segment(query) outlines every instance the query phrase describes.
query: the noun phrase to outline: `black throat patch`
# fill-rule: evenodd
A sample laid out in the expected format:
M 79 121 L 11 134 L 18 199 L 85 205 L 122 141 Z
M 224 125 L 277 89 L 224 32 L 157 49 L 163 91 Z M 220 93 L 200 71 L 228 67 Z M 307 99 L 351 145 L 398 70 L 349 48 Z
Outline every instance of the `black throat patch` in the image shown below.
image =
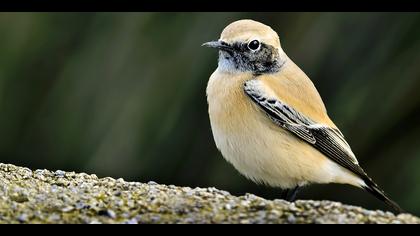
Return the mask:
M 224 58 L 220 59 L 228 60 L 234 65 L 237 70 L 246 71 L 250 71 L 254 73 L 252 74 L 258 75 L 266 73 L 274 73 L 279 71 L 284 63 L 281 59 L 278 50 L 273 46 L 262 43 L 260 48 L 255 51 L 250 50 L 247 46 L 247 44 L 241 43 L 235 43 L 231 46 L 233 50 L 224 51 L 219 55 Z

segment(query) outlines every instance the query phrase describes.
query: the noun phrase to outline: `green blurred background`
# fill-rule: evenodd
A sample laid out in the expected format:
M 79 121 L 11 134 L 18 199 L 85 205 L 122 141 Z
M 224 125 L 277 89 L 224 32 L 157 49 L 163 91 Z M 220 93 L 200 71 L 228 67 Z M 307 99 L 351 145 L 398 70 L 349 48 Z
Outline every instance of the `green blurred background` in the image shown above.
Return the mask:
M 420 14 L 414 13 L 0 13 L 0 162 L 38 168 L 84 171 L 102 176 L 122 177 L 127 180 L 202 187 L 214 186 L 235 194 L 252 193 L 271 199 L 279 197 L 281 190 L 256 185 L 238 174 L 220 155 L 214 144 L 208 119 L 205 90 L 208 78 L 217 65 L 217 52 L 200 46 L 204 42 L 217 39 L 225 26 L 234 20 L 250 18 L 266 23 L 279 33 L 284 50 L 313 80 L 322 96 L 332 118 L 344 133 L 363 167 L 392 197 L 410 212 L 420 214 L 420 144 L 419 140 L 420 126 Z M 304 188 L 299 197 L 304 198 L 337 200 L 370 208 L 388 209 L 364 191 L 349 186 L 335 185 L 317 185 Z

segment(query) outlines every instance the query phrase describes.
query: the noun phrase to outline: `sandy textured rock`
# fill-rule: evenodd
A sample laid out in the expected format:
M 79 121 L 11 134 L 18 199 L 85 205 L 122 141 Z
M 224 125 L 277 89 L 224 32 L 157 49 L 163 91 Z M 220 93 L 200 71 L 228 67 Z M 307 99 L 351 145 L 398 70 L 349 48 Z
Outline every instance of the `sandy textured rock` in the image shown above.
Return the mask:
M 358 207 L 344 205 L 340 203 L 327 201 L 299 201 L 292 203 L 281 200 L 269 201 L 251 194 L 238 197 L 214 188 L 195 188 L 160 185 L 153 182 L 146 183 L 126 182 L 122 179 L 102 178 L 89 174 L 59 171 L 34 170 L 0 163 L 0 223 L 125 223 L 129 224 L 144 223 L 420 223 L 420 219 L 408 214 L 401 214 L 396 216 L 388 212 L 366 210 Z

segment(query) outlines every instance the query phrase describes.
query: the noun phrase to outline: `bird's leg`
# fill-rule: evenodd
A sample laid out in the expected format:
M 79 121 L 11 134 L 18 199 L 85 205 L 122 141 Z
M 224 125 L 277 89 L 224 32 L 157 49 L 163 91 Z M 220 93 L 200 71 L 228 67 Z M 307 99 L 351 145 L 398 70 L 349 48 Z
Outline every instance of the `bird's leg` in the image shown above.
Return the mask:
M 286 200 L 287 200 L 287 196 L 288 196 L 290 191 L 292 191 L 290 189 L 286 189 L 284 190 L 283 190 L 281 195 L 281 199 Z
M 299 186 L 294 187 L 296 188 L 286 190 L 283 194 L 283 199 L 284 199 L 290 202 L 294 202 L 296 198 L 297 194 L 299 191 Z

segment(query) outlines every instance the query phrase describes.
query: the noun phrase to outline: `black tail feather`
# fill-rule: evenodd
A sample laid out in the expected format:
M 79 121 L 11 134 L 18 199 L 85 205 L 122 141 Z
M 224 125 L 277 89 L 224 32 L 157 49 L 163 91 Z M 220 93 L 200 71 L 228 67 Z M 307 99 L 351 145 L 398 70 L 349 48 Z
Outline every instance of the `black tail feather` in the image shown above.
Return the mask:
M 365 178 L 364 181 L 366 185 L 364 188 L 366 190 L 376 197 L 378 199 L 382 201 L 399 213 L 405 213 L 406 211 L 401 208 L 398 204 L 389 198 L 379 186 L 368 177 L 369 178 Z

